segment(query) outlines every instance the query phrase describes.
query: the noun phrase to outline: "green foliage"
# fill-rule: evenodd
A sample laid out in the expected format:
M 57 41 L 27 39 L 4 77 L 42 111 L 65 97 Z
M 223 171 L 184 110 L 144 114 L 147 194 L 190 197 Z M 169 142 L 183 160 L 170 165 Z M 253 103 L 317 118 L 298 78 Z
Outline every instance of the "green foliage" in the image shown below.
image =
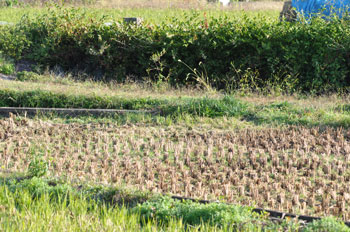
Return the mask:
M 157 82 L 167 81 L 173 85 L 200 84 L 210 88 L 223 89 L 247 88 L 258 89 L 269 87 L 291 92 L 298 91 L 318 93 L 341 90 L 346 91 L 350 84 L 348 76 L 350 68 L 349 51 L 350 39 L 349 21 L 340 20 L 326 21 L 316 18 L 310 23 L 297 23 L 279 22 L 263 16 L 250 16 L 211 18 L 203 17 L 196 11 L 190 14 L 185 13 L 181 19 L 175 18 L 166 23 L 152 24 L 144 24 L 136 26 L 116 22 L 111 25 L 103 24 L 111 18 L 104 16 L 93 18 L 83 9 L 67 8 L 57 6 L 34 18 L 25 17 L 15 26 L 6 26 L 0 28 L 0 50 L 6 54 L 17 59 L 21 57 L 31 60 L 45 67 L 59 65 L 66 70 L 83 70 L 93 74 L 103 73 L 106 78 L 122 81 L 131 76 L 141 80 L 145 77 Z M 197 73 L 196 78 L 188 78 L 193 72 Z
M 32 177 L 32 178 L 21 180 L 23 181 L 14 181 L 7 183 L 7 186 L 11 192 L 16 193 L 20 195 L 23 192 L 28 192 L 32 197 L 36 197 L 36 198 L 41 196 L 47 194 L 53 199 L 59 199 L 63 197 L 73 193 L 73 190 L 71 186 L 67 184 L 61 184 L 49 185 L 49 183 L 45 180 L 41 178 L 37 177 Z
M 0 50 L 0 73 L 4 74 L 9 75 L 13 74 L 15 71 L 15 66 L 12 61 L 5 59 L 7 58 L 4 58 Z
M 163 107 L 163 114 L 167 115 L 171 115 L 186 114 L 195 116 L 206 117 L 237 116 L 241 116 L 246 114 L 248 110 L 248 105 L 238 100 L 231 96 L 226 96 L 219 99 L 214 99 L 205 97 L 198 99 L 189 99 L 182 102 L 181 101 L 176 104 L 167 106 L 168 107 Z
M 180 201 L 164 196 L 166 197 L 161 197 L 152 201 L 148 201 L 138 206 L 133 210 L 140 211 L 142 220 L 147 221 L 154 218 L 158 222 L 166 224 L 172 219 L 181 219 L 185 224 L 194 225 L 199 225 L 203 223 L 222 227 L 226 225 L 231 225 L 236 228 L 243 228 L 243 224 L 245 229 L 254 228 L 254 220 L 264 220 L 262 216 L 253 213 L 249 208 L 245 207 L 229 205 L 221 203 L 203 204 L 190 201 Z
M 342 222 L 333 217 L 326 217 L 320 220 L 316 220 L 309 224 L 304 230 L 305 232 L 318 231 L 337 232 L 349 232 L 350 230 L 350 228 L 347 226 Z
M 11 25 L 8 25 L 0 27 L 0 51 L 2 52 L 6 55 L 13 58 L 18 59 L 22 56 L 24 51 L 23 50 L 29 46 L 30 41 L 27 39 L 26 32 L 22 30 L 19 26 L 15 27 Z
M 46 0 L 0 0 L 0 7 L 6 7 L 10 8 L 15 7 L 21 7 L 28 6 L 26 7 L 33 6 L 42 6 L 48 3 L 47 2 Z M 66 4 L 70 4 L 75 5 L 73 4 L 87 5 L 91 5 L 96 3 L 96 0 L 67 0 L 63 2 Z M 49 2 L 54 2 L 60 4 L 64 1 L 58 0 L 53 0 Z
M 13 74 L 15 72 L 15 68 L 13 64 L 0 64 L 0 73 L 8 75 Z
M 81 190 L 82 195 L 83 195 L 89 199 L 92 199 L 99 203 L 115 206 L 115 205 L 122 206 L 126 206 L 131 208 L 152 198 L 155 194 L 150 193 L 150 192 L 124 188 L 109 187 L 101 186 L 102 185 L 91 186 L 85 185 Z
M 53 201 L 53 196 L 47 193 L 33 199 L 26 189 L 15 192 L 9 191 L 6 186 L 0 186 L 0 214 L 1 218 L 0 231 L 95 231 L 167 231 L 171 232 L 182 231 L 229 231 L 224 229 L 222 230 L 214 226 L 207 224 L 203 224 L 195 227 L 191 227 L 185 224 L 180 220 L 172 220 L 165 226 L 160 225 L 156 222 L 151 220 L 146 223 L 140 224 L 140 216 L 138 212 L 133 213 L 124 207 L 115 207 L 111 208 L 97 202 L 87 200 L 82 197 L 71 197 L 62 199 Z
M 41 76 L 36 73 L 32 72 L 24 71 L 20 72 L 19 71 L 16 75 L 16 80 L 19 81 L 39 81 L 43 78 Z
M 47 174 L 48 170 L 48 165 L 47 161 L 45 161 L 42 157 L 38 156 L 33 156 L 33 158 L 29 164 L 28 169 L 28 176 L 33 177 L 41 177 Z

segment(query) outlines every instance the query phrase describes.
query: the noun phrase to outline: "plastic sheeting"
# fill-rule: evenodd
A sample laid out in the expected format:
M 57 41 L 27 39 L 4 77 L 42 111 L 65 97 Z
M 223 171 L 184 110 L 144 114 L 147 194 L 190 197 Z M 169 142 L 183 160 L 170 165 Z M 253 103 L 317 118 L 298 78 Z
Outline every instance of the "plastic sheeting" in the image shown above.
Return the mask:
M 340 18 L 342 18 L 343 17 L 345 13 L 349 12 L 350 8 L 350 0 L 292 0 L 292 7 L 296 9 L 296 11 L 300 13 L 307 19 L 308 19 L 313 16 L 321 15 L 323 17 L 327 17 L 331 16 L 336 15 Z

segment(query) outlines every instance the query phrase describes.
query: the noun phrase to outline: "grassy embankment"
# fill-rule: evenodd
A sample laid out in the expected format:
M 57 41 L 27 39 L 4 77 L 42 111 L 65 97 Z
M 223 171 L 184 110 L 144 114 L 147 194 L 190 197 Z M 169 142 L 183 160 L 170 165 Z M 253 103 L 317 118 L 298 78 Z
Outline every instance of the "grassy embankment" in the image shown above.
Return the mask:
M 150 87 L 145 84 L 127 84 L 121 85 L 115 84 L 100 84 L 92 82 L 74 82 L 69 79 L 55 78 L 51 79 L 43 76 L 36 76 L 42 80 L 38 82 L 2 81 L 0 85 L 0 106 L 23 107 L 89 108 L 123 109 L 138 110 L 157 110 L 156 118 L 152 115 L 134 115 L 134 120 L 140 120 L 140 122 L 146 122 L 157 120 L 170 123 L 178 121 L 193 123 L 197 121 L 211 123 L 222 122 L 224 126 L 237 124 L 241 127 L 253 127 L 257 126 L 270 127 L 292 125 L 309 127 L 314 126 L 323 127 L 327 126 L 348 128 L 350 124 L 349 106 L 347 97 L 333 96 L 310 97 L 306 96 L 265 96 L 250 94 L 237 94 L 226 95 L 219 92 L 209 92 L 198 90 L 185 89 L 179 90 L 171 89 L 168 85 Z M 225 120 L 221 120 L 223 116 Z

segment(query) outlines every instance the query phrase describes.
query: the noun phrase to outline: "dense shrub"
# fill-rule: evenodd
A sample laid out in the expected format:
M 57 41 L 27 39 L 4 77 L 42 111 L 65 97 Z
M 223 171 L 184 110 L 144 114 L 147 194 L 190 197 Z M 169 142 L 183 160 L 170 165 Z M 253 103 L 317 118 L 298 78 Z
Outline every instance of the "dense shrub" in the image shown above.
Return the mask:
M 48 10 L 46 14 L 33 19 L 24 17 L 20 23 L 12 27 L 8 26 L 0 28 L 0 50 L 11 57 L 29 59 L 45 66 L 59 65 L 65 69 L 86 71 L 92 73 L 104 73 L 107 77 L 121 81 L 130 76 L 142 79 L 146 77 L 158 81 L 170 81 L 173 85 L 194 84 L 200 82 L 219 89 L 229 89 L 241 87 L 259 88 L 270 86 L 277 86 L 290 91 L 297 90 L 319 92 L 346 90 L 350 85 L 349 73 L 350 67 L 350 22 L 336 19 L 328 22 L 317 18 L 309 23 L 295 23 L 281 22 L 261 16 L 254 17 L 242 16 L 234 18 L 204 18 L 195 12 L 190 15 L 184 15 L 185 20 L 174 19 L 167 23 L 156 25 L 143 24 L 139 27 L 116 22 L 108 26 L 103 23 L 109 21 L 108 17 L 94 18 L 87 15 L 84 10 L 58 7 Z

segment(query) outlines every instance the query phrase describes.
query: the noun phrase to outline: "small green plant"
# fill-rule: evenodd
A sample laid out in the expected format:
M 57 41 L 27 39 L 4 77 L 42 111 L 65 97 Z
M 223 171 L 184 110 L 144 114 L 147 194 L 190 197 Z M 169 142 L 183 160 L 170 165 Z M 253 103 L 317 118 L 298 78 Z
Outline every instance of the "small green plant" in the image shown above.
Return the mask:
M 23 71 L 22 72 L 18 72 L 16 76 L 16 80 L 21 81 L 39 81 L 41 78 L 41 76 L 33 72 Z
M 164 56 L 164 55 L 166 52 L 164 49 L 160 52 L 158 52 L 154 54 L 152 54 L 151 58 L 150 58 L 153 63 L 154 68 L 147 68 L 147 72 L 149 77 L 154 76 L 156 80 L 156 86 L 158 89 L 164 86 L 164 82 L 165 83 L 169 81 L 170 72 L 166 77 L 164 74 L 166 68 L 166 63 L 160 59 Z M 156 74 L 151 74 L 154 73 Z
M 231 71 L 233 72 L 233 76 L 230 84 L 230 89 L 238 89 L 243 93 L 248 93 L 255 90 L 260 90 L 261 83 L 263 82 L 260 77 L 260 75 L 258 71 L 257 70 L 253 70 L 249 68 L 245 69 L 236 68 L 234 64 L 232 62 L 231 65 Z M 235 86 L 233 87 L 231 87 L 231 86 Z
M 9 75 L 13 74 L 15 72 L 15 68 L 13 64 L 10 64 L 6 63 L 4 64 L 0 64 L 0 73 L 4 74 Z
M 0 50 L 0 73 L 4 74 L 9 75 L 13 74 L 15 71 L 15 66 L 13 60 L 9 59 L 8 57 L 4 56 L 4 55 Z
M 48 171 L 48 165 L 47 161 L 44 160 L 43 157 L 39 156 L 34 156 L 32 160 L 29 165 L 27 173 L 28 173 L 28 176 L 33 177 L 41 177 L 46 175 Z
M 188 73 L 187 76 L 186 80 L 190 79 L 194 79 L 199 85 L 208 91 L 208 92 L 213 93 L 215 92 L 215 90 L 212 86 L 212 84 L 209 79 L 207 71 L 204 64 L 201 62 L 199 62 L 199 67 L 203 67 L 201 71 L 195 68 L 191 68 L 191 67 L 181 60 L 179 59 L 178 61 L 186 66 L 191 72 L 192 73 Z

